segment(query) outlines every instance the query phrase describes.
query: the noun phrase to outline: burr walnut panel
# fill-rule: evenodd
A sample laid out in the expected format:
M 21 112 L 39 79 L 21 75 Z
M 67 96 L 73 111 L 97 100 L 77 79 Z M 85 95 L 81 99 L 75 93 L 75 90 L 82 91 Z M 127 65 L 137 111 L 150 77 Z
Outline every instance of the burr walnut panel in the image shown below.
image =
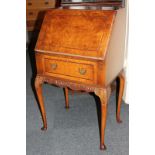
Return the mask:
M 54 9 L 56 10 L 51 10 L 47 12 L 46 16 L 43 23 L 42 30 L 40 33 L 38 41 L 35 50 L 38 51 L 47 52 L 54 53 L 52 52 L 60 53 L 76 55 L 84 56 L 97 57 L 101 59 L 103 58 L 109 41 L 109 36 L 112 26 L 113 21 L 114 19 L 115 11 L 102 11 L 98 12 L 98 11 L 94 12 L 89 10 L 81 11 L 81 13 L 78 9 L 78 11 L 74 10 L 74 14 L 73 11 L 67 10 L 58 10 Z

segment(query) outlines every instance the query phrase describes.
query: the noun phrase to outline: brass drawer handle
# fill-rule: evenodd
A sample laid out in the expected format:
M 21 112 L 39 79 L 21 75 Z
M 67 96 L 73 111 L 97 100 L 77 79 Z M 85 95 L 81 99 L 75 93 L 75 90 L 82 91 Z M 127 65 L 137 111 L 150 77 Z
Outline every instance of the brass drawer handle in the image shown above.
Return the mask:
M 51 64 L 51 67 L 54 71 L 57 67 L 57 64 L 55 63 L 53 64 Z
M 87 71 L 86 69 L 82 68 L 81 69 L 80 67 L 79 72 L 81 75 L 85 75 Z

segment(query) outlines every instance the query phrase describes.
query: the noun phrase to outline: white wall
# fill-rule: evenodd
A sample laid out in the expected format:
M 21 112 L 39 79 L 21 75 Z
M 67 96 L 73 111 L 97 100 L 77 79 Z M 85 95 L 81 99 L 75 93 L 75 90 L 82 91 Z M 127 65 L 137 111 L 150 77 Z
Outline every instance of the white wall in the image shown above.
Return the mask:
M 125 79 L 125 86 L 123 98 L 124 102 L 129 104 L 129 93 L 128 89 L 129 91 L 128 80 L 128 65 L 129 67 L 128 62 L 128 39 L 129 25 L 128 27 L 129 23 L 129 4 L 128 0 L 126 0 L 126 5 L 123 11 L 124 11 L 125 20 L 124 23 L 126 27 L 125 38 L 125 52 L 124 59 L 125 57 L 124 63 Z

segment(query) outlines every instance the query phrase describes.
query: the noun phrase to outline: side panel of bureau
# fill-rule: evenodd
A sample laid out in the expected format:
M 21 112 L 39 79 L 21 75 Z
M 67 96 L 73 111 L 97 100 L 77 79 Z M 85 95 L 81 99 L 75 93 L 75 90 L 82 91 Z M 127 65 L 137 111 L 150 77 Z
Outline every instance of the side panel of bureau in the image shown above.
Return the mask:
M 121 10 L 118 10 L 114 23 L 112 32 L 108 49 L 106 57 L 106 82 L 105 80 L 106 85 L 107 85 L 112 82 L 123 68 L 124 62 L 125 43 L 125 39 L 126 35 L 125 36 L 126 30 L 126 25 L 125 20 L 126 22 L 125 16 L 124 9 L 119 9 Z

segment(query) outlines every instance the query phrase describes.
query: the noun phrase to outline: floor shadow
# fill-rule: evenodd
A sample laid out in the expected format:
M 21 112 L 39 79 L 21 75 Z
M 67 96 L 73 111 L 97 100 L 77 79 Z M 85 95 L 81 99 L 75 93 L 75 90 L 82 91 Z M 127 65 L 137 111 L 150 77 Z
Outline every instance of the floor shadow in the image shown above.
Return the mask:
M 35 98 L 37 102 L 37 103 L 39 103 L 38 101 L 37 95 L 35 89 L 34 82 L 35 84 L 35 78 L 37 74 L 36 62 L 35 55 L 35 49 L 34 51 L 36 44 L 39 34 L 43 20 L 45 13 L 44 9 L 43 11 L 40 11 L 38 15 L 37 20 L 35 22 L 34 29 L 33 31 L 29 31 L 28 34 L 28 40 L 27 51 L 30 61 L 30 63 L 32 71 L 32 75 L 30 84 Z M 40 108 L 39 104 L 38 104 L 39 110 Z
M 29 42 L 27 49 L 28 58 L 27 56 L 28 60 L 29 59 L 32 72 L 32 74 L 30 82 L 31 88 L 33 92 L 35 98 L 37 102 L 39 110 L 40 110 L 40 107 L 38 103 L 39 103 L 38 100 L 37 95 L 36 93 L 34 84 L 36 75 L 37 73 L 36 64 L 35 55 L 35 51 L 34 51 L 37 40 L 39 33 L 39 31 L 37 30 L 32 31 L 28 32 Z
M 115 94 L 116 106 L 116 115 L 117 113 L 118 100 L 119 90 L 120 82 L 119 78 L 116 78 L 116 91 L 115 92 L 116 96 Z

